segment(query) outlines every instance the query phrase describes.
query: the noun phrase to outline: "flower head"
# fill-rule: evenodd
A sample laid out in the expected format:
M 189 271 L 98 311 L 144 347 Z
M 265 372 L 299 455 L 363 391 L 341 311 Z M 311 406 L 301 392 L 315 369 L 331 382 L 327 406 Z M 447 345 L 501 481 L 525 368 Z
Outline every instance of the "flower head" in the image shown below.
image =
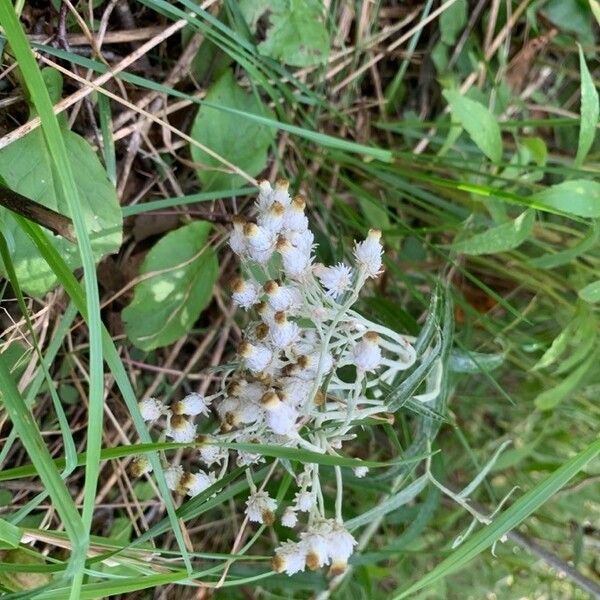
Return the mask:
M 354 253 L 358 264 L 369 277 L 377 277 L 381 271 L 383 250 L 380 240 L 381 238 L 381 231 L 376 229 L 369 230 L 367 238 L 363 241 L 355 245 Z
M 180 481 L 184 473 L 183 467 L 181 465 L 178 465 L 167 468 L 164 472 L 165 480 L 166 480 L 167 486 L 170 490 L 174 491 L 178 489 Z
M 258 344 L 254 345 L 247 341 L 241 344 L 240 349 L 240 353 L 244 360 L 249 370 L 256 373 L 264 370 L 271 361 L 273 357 L 272 351 L 266 346 Z
M 165 434 L 166 436 L 172 438 L 175 443 L 188 443 L 193 442 L 196 436 L 196 426 L 183 415 L 174 415 L 170 418 Z
M 308 220 L 305 214 L 306 203 L 303 197 L 297 195 L 293 200 L 290 205 L 285 211 L 283 218 L 283 226 L 290 231 L 305 232 L 308 228 Z
M 186 494 L 192 497 L 197 496 L 213 484 L 216 480 L 214 474 L 208 472 L 208 474 L 201 470 L 195 473 L 184 473 L 181 479 L 180 479 L 178 487 L 183 488 Z
M 327 295 L 336 299 L 351 288 L 352 282 L 352 269 L 348 266 L 342 263 L 336 265 L 331 267 L 323 267 L 317 271 L 317 276 L 325 289 Z
M 288 540 L 287 542 L 283 542 L 275 551 L 275 555 L 272 562 L 273 570 L 278 573 L 284 572 L 290 576 L 300 571 L 304 571 L 306 564 L 306 549 L 304 544 Z
M 353 355 L 354 363 L 359 370 L 363 372 L 374 371 L 380 366 L 382 358 L 381 350 L 379 346 L 379 336 L 373 332 L 367 332 L 359 343 L 353 348 Z
M 197 393 L 189 393 L 183 400 L 174 402 L 171 406 L 173 413 L 177 415 L 181 415 L 196 416 L 200 414 L 208 415 L 208 404 L 209 404 L 204 395 Z
M 140 411 L 141 415 L 144 420 L 149 422 L 157 420 L 163 413 L 164 407 L 162 403 L 154 397 L 150 397 L 143 400 L 138 403 L 138 407 Z
M 298 521 L 297 515 L 295 511 L 291 507 L 287 507 L 284 512 L 282 516 L 281 521 L 282 525 L 286 527 L 291 528 L 295 527 Z
M 274 521 L 274 512 L 277 507 L 276 501 L 269 496 L 267 492 L 261 491 L 257 491 L 249 496 L 246 502 L 246 511 L 249 521 L 271 525 Z
M 149 460 L 146 456 L 140 456 L 135 459 L 132 463 L 130 470 L 133 477 L 140 477 L 145 474 L 152 472 L 153 468 Z
M 239 278 L 234 281 L 232 288 L 233 293 L 232 298 L 234 303 L 242 308 L 247 309 L 256 303 L 259 299 L 260 293 L 261 291 L 259 286 L 253 281 L 249 280 L 247 281 Z

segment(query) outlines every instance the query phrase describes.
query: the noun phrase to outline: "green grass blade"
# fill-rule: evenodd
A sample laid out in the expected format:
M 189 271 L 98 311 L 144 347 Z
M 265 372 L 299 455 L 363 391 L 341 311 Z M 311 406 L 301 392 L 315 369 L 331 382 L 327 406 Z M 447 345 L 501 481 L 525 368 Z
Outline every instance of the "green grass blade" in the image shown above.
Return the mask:
M 61 404 L 54 386 L 46 363 L 41 351 L 35 331 L 33 327 L 17 277 L 14 268 L 7 244 L 3 234 L 0 231 L 0 254 L 10 282 L 16 295 L 18 304 L 22 314 L 25 319 L 29 332 L 32 338 L 32 342 L 40 362 L 40 367 L 48 387 L 59 423 L 65 448 L 66 468 L 63 479 L 71 473 L 75 467 L 76 463 L 76 448 L 67 418 Z
M 86 310 L 85 293 L 77 281 L 62 257 L 49 242 L 39 226 L 28 222 L 24 219 L 17 217 L 21 226 L 27 233 L 49 265 L 58 276 L 67 292 L 78 309 L 85 318 Z M 102 324 L 101 337 L 105 359 L 123 396 L 126 405 L 131 415 L 136 431 L 142 442 L 147 443 L 153 442 L 139 411 L 137 397 L 133 389 L 109 332 Z M 169 521 L 188 571 L 192 571 L 191 563 L 177 516 L 170 491 L 167 486 L 161 464 L 157 453 L 151 453 L 149 456 L 162 498 L 165 504 Z
M 70 573 L 82 571 L 85 560 L 86 543 L 87 533 L 79 513 L 76 508 L 72 498 L 53 461 L 31 413 L 20 394 L 5 362 L 4 356 L 0 353 L 0 398 L 22 443 L 30 457 L 66 529 L 73 547 L 73 551 L 70 558 Z
M 88 458 L 84 487 L 83 524 L 88 528 L 83 538 L 76 541 L 78 552 L 82 552 L 83 556 L 77 556 L 75 564 L 80 565 L 73 578 L 71 598 L 77 598 L 83 577 L 81 561 L 85 556 L 94 509 L 99 469 L 99 455 L 102 436 L 103 402 L 103 391 L 104 385 L 99 294 L 91 245 L 80 204 L 76 185 L 59 124 L 42 75 L 14 9 L 9 2 L 1 2 L 0 7 L 0 20 L 19 66 L 31 100 L 40 117 L 43 134 L 53 164 L 58 194 L 65 199 L 69 207 L 75 230 L 84 273 L 87 315 L 89 331 L 89 360 L 90 366 L 87 440 Z
M 571 459 L 540 483 L 528 492 L 492 522 L 474 535 L 432 570 L 418 581 L 393 598 L 395 600 L 401 600 L 459 570 L 479 554 L 491 546 L 533 513 L 556 493 L 590 461 L 600 454 L 600 438 L 599 438 Z

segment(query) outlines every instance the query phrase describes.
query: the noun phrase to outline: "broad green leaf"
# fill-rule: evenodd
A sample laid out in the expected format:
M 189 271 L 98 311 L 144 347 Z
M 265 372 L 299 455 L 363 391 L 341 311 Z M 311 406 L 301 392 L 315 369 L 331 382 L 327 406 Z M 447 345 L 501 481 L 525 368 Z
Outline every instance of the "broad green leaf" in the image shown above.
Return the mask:
M 546 166 L 548 151 L 545 141 L 540 137 L 525 137 L 519 140 L 520 145 L 527 149 L 532 159 L 538 166 Z
M 238 115 L 230 114 L 209 106 L 201 106 L 194 121 L 191 132 L 191 136 L 231 163 L 253 176 L 259 173 L 266 165 L 268 147 L 274 138 L 274 130 Z M 243 90 L 236 82 L 232 71 L 228 69 L 208 90 L 206 101 L 213 104 L 264 117 L 272 117 L 271 113 L 256 96 Z M 241 176 L 225 172 L 225 164 L 192 144 L 191 154 L 194 161 L 199 165 L 197 173 L 205 191 L 233 189 L 246 182 Z
M 563 182 L 550 187 L 536 194 L 531 198 L 535 203 L 536 208 L 547 208 L 582 217 L 600 217 L 600 183 L 594 181 L 581 179 L 568 181 Z
M 579 139 L 577 153 L 575 161 L 576 165 L 581 165 L 588 153 L 593 143 L 595 136 L 598 123 L 600 108 L 598 93 L 586 63 L 582 48 L 579 45 L 579 53 L 581 88 L 580 121 Z
M 452 115 L 462 126 L 483 153 L 494 162 L 499 162 L 502 157 L 502 140 L 500 128 L 494 115 L 482 104 L 464 96 L 455 90 L 445 90 L 443 94 L 449 104 Z
M 584 0 L 548 0 L 540 7 L 543 13 L 559 30 L 574 33 L 584 45 L 594 45 L 594 36 L 593 21 L 590 17 L 590 11 Z
M 444 11 L 440 17 L 440 26 L 442 42 L 447 45 L 452 45 L 456 40 L 459 33 L 465 26 L 467 22 L 467 0 L 457 0 Z
M 116 192 L 94 151 L 84 138 L 63 128 L 62 133 L 68 156 L 73 171 L 81 208 L 90 238 L 95 261 L 119 249 L 122 239 L 122 217 Z M 13 190 L 65 215 L 71 216 L 66 201 L 57 195 L 51 160 L 43 136 L 42 130 L 38 128 L 0 150 L 0 175 Z M 16 273 L 23 289 L 33 295 L 41 295 L 57 284 L 56 276 L 8 210 L 0 208 L 0 218 L 13 260 Z M 81 263 L 77 246 L 49 232 L 45 233 L 72 269 L 80 267 Z
M 258 47 L 260 53 L 281 62 L 289 65 L 301 67 L 326 63 L 329 53 L 330 45 L 329 34 L 324 22 L 323 4 L 317 0 L 274 0 L 270 2 L 251 0 L 244 0 L 241 4 L 241 9 L 251 29 L 255 32 L 258 19 L 264 15 L 268 15 L 268 21 L 270 25 L 266 33 L 266 38 Z
M 578 294 L 581 299 L 591 304 L 595 303 L 600 302 L 600 280 L 594 282 L 589 284 L 580 290 L 579 290 Z
M 534 224 L 535 216 L 535 210 L 528 209 L 513 221 L 498 226 L 464 240 L 454 243 L 452 249 L 459 253 L 474 255 L 488 254 L 502 252 L 515 248 L 522 244 L 530 235 Z
M 213 249 L 208 244 L 208 237 L 211 227 L 210 223 L 198 221 L 184 226 L 166 235 L 150 250 L 142 265 L 141 274 L 149 276 L 135 286 L 133 301 L 123 310 L 122 315 L 128 337 L 138 347 L 147 351 L 172 343 L 188 332 L 210 300 L 218 271 L 217 259 Z
M 543 392 L 536 397 L 535 402 L 536 407 L 541 410 L 549 410 L 554 408 L 565 398 L 577 390 L 590 368 L 597 359 L 593 353 L 579 368 L 574 371 L 556 386 Z
M 52 103 L 57 103 L 60 99 L 62 95 L 63 85 L 63 81 L 61 73 L 57 70 L 53 68 L 44 68 L 41 72 L 45 83 Z

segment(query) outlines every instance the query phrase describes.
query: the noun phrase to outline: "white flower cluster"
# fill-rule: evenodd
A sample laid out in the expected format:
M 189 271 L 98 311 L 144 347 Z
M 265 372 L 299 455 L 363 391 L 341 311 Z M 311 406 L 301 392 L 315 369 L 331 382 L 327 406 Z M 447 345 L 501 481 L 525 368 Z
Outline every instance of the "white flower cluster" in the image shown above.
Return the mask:
M 235 218 L 229 244 L 241 261 L 243 275 L 232 286 L 233 303 L 257 316 L 248 326 L 239 348 L 239 366 L 225 373 L 218 391 L 212 396 L 191 395 L 165 409 L 155 399 L 144 400 L 139 407 L 148 422 L 167 416 L 165 436 L 179 442 L 192 442 L 196 437 L 195 416 L 208 414 L 209 404 L 221 423 L 209 439 L 214 445 L 202 445 L 199 458 L 209 467 L 217 464 L 219 472 L 185 473 L 181 467 L 171 467 L 167 472 L 169 488 L 194 496 L 225 475 L 231 455 L 218 447 L 219 442 L 255 443 L 294 447 L 336 456 L 343 443 L 356 437 L 353 429 L 366 419 L 387 412 L 381 384 L 391 385 L 399 372 L 412 366 L 416 358 L 410 339 L 368 320 L 352 309 L 364 284 L 382 272 L 381 231 L 370 230 L 366 239 L 355 244 L 353 265 L 339 263 L 330 267 L 316 262 L 314 238 L 305 215 L 305 200 L 300 197 L 290 198 L 286 181 L 278 181 L 274 188 L 267 182 L 261 182 L 254 222 Z M 281 524 L 290 528 L 298 526 L 300 514 L 306 514 L 306 525 L 296 541 L 283 542 L 275 551 L 273 569 L 288 574 L 329 565 L 332 574 L 343 571 L 356 543 L 342 523 L 342 467 L 335 466 L 337 486 L 336 514 L 334 519 L 327 517 L 319 477 L 319 463 L 308 463 L 295 478 L 297 490 L 293 501 L 281 509 Z M 251 492 L 245 506 L 248 521 L 272 525 L 278 508 L 276 501 L 252 483 L 251 467 L 265 460 L 263 456 L 245 451 L 234 451 L 237 464 L 246 468 Z M 363 478 L 369 469 L 357 465 L 353 474 Z

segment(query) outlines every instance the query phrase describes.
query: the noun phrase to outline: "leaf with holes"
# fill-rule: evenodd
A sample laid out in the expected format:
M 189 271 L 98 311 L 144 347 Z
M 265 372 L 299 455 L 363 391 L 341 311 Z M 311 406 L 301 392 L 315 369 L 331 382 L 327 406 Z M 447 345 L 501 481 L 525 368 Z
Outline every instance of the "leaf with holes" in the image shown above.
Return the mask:
M 274 131 L 266 126 L 252 121 L 240 115 L 228 113 L 210 106 L 201 106 L 194 121 L 191 132 L 191 136 L 229 162 L 252 176 L 258 174 L 266 165 L 268 148 L 274 138 Z M 272 117 L 271 113 L 256 96 L 243 90 L 236 82 L 232 71 L 227 69 L 209 89 L 206 98 L 207 103 L 230 108 L 264 117 Z M 194 162 L 198 164 L 197 174 L 203 185 L 203 191 L 232 189 L 246 182 L 241 176 L 227 172 L 227 167 L 219 160 L 192 144 L 191 153 Z
M 270 2 L 251 0 L 244 0 L 240 6 L 250 28 L 255 32 L 260 18 L 267 18 L 269 25 L 266 34 L 266 38 L 258 47 L 260 53 L 283 63 L 293 66 L 302 67 L 326 63 L 330 48 L 329 34 L 325 25 L 323 7 L 322 3 L 317 0 L 274 0 Z
M 90 237 L 95 260 L 118 250 L 122 240 L 122 217 L 116 192 L 98 158 L 92 148 L 85 139 L 75 133 L 63 128 L 62 131 L 69 159 L 72 166 L 81 207 Z M 66 201 L 57 195 L 48 151 L 40 127 L 0 150 L 0 176 L 11 189 L 64 215 L 71 216 Z M 42 295 L 57 284 L 57 277 L 8 210 L 0 208 L 0 222 L 11 253 L 17 277 L 23 289 L 33 295 Z M 47 238 L 65 259 L 71 270 L 81 266 L 79 255 L 76 245 L 46 230 Z
M 122 312 L 127 335 L 135 346 L 147 351 L 170 344 L 189 332 L 200 314 L 209 302 L 218 271 L 217 259 L 214 251 L 208 244 L 208 238 L 211 228 L 210 222 L 198 221 L 184 226 L 164 236 L 149 252 L 142 265 L 141 274 L 146 276 L 135 287 L 133 300 Z

